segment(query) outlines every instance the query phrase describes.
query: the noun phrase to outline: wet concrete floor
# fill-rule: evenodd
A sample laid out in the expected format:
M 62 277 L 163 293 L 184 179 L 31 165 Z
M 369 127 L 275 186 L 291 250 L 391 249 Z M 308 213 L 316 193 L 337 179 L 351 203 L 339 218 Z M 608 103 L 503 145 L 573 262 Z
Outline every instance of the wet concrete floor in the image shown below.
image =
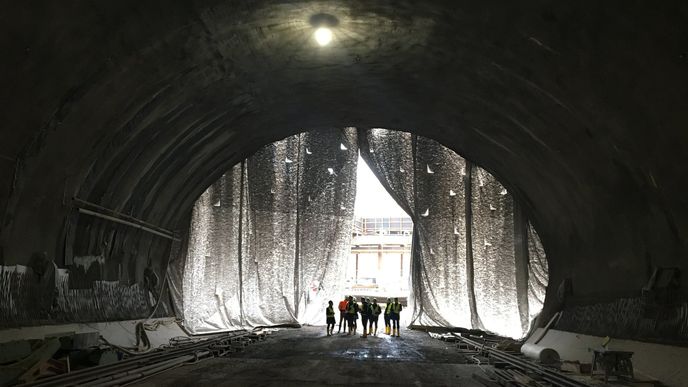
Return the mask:
M 275 332 L 262 342 L 250 345 L 244 351 L 225 358 L 215 358 L 171 370 L 140 382 L 135 386 L 285 386 L 355 385 L 434 386 L 483 386 L 472 379 L 472 373 L 483 373 L 479 366 L 465 363 L 465 358 L 458 353 L 454 344 L 433 339 L 427 333 L 403 329 L 400 339 L 381 334 L 376 337 L 363 338 L 336 334 L 331 337 L 325 336 L 325 327 L 305 327 L 298 329 L 285 329 Z

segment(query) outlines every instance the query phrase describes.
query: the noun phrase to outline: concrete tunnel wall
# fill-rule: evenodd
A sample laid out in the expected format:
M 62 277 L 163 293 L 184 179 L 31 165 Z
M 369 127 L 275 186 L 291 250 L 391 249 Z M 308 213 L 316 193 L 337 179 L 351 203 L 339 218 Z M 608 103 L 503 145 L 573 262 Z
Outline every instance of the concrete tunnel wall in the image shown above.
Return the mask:
M 492 172 L 524 205 L 546 248 L 550 262 L 550 282 L 543 320 L 564 305 L 563 327 L 576 331 L 643 339 L 688 341 L 686 310 L 688 287 L 683 280 L 672 305 L 649 317 L 637 300 L 655 265 L 686 270 L 688 229 L 688 129 L 688 5 L 684 2 L 577 2 L 568 4 L 498 1 L 476 2 L 398 1 L 283 1 L 233 1 L 74 3 L 6 3 L 2 16 L 0 74 L 2 138 L 0 145 L 1 258 L 4 265 L 29 264 L 34 253 L 46 251 L 59 267 L 73 267 L 74 256 L 106 255 L 103 268 L 84 275 L 84 280 L 117 279 L 140 283 L 149 258 L 160 273 L 170 251 L 169 241 L 76 213 L 70 198 L 77 197 L 183 233 L 195 199 L 229 167 L 265 144 L 304 130 L 335 126 L 378 127 L 407 130 L 437 140 Z M 338 18 L 333 45 L 321 49 L 314 44 L 309 17 L 322 12 Z M 559 283 L 569 278 L 571 290 L 557 295 Z

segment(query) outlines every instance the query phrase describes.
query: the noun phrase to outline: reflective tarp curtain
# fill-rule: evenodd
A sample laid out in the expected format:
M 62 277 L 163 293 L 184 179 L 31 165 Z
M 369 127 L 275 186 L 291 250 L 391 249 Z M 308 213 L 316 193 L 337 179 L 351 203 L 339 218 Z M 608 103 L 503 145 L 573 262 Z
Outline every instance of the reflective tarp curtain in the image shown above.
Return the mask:
M 521 337 L 528 331 L 529 324 L 542 307 L 547 281 L 547 263 L 539 239 L 506 189 L 488 172 L 471 164 L 449 149 L 432 140 L 407 133 L 382 129 L 360 130 L 348 129 L 306 132 L 268 145 L 226 173 L 201 196 L 194 208 L 186 255 L 174 260 L 168 272 L 172 296 L 188 330 L 195 333 L 207 332 L 236 327 L 298 323 L 322 324 L 323 309 L 328 299 L 339 300 L 347 257 L 350 252 L 358 146 L 364 159 L 390 194 L 414 221 L 409 308 L 412 324 L 479 328 L 514 337 Z
M 513 204 L 512 198 L 496 179 L 484 169 L 474 167 L 471 174 L 472 234 L 472 242 L 473 263 L 475 275 L 473 284 L 475 293 L 477 313 L 485 329 L 512 337 L 519 337 L 526 333 L 528 326 L 522 327 L 518 305 L 516 270 L 517 266 L 515 252 Z
M 339 130 L 322 130 L 299 134 L 266 146 L 226 173 L 201 196 L 194 207 L 185 262 L 178 261 L 170 270 L 170 280 L 182 278 L 183 290 L 172 284 L 172 293 L 181 304 L 186 328 L 194 334 L 242 326 L 272 325 L 294 323 L 322 323 L 324 307 L 329 299 L 338 300 L 350 245 L 355 195 L 356 167 L 358 152 L 355 129 Z M 183 275 L 178 275 L 183 265 Z
M 528 224 L 528 253 L 529 257 L 528 296 L 529 316 L 530 320 L 536 317 L 542 308 L 544 302 L 546 290 L 548 282 L 548 269 L 546 256 L 544 248 L 535 230 L 531 224 Z
M 359 130 L 361 154 L 386 189 L 415 222 L 411 263 L 412 291 L 409 302 L 413 310 L 412 324 L 479 328 L 514 337 L 521 337 L 528 331 L 528 323 L 541 308 L 547 281 L 547 270 L 542 247 L 532 228 L 514 221 L 514 201 L 504 187 L 489 173 L 468 163 L 454 152 L 432 140 L 403 132 L 381 129 Z M 527 229 L 522 230 L 523 240 L 514 236 L 519 226 Z M 518 298 L 528 300 L 519 306 Z

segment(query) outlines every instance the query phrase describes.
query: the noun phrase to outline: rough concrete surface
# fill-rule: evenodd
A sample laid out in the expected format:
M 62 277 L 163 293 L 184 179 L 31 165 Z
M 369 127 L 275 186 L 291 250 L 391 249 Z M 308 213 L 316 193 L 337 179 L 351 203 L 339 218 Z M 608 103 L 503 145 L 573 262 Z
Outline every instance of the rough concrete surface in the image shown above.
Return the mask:
M 1 14 L 0 57 L 0 228 L 0 265 L 27 265 L 36 252 L 44 252 L 60 268 L 74 269 L 78 257 L 103 256 L 102 268 L 85 274 L 87 290 L 95 281 L 119 281 L 127 285 L 141 283 L 148 261 L 160 277 L 171 249 L 169 241 L 77 212 L 70 198 L 77 197 L 170 230 L 186 232 L 193 203 L 227 169 L 263 145 L 301 131 L 329 127 L 378 127 L 407 130 L 438 141 L 492 172 L 523 204 L 545 247 L 550 264 L 550 285 L 542 316 L 544 321 L 563 306 L 588 306 L 575 321 L 589 321 L 611 316 L 600 330 L 622 331 L 620 335 L 638 338 L 638 324 L 672 322 L 662 336 L 685 341 L 686 320 L 671 317 L 678 314 L 675 305 L 659 305 L 667 311 L 649 314 L 619 330 L 616 321 L 629 314 L 622 307 L 608 311 L 620 299 L 637 298 L 656 266 L 688 270 L 688 108 L 688 2 L 676 0 L 657 2 L 590 1 L 558 2 L 493 0 L 480 2 L 448 0 L 312 1 L 170 1 L 62 2 L 7 2 Z M 332 45 L 320 49 L 313 40 L 312 16 L 325 13 L 337 19 Z M 675 290 L 679 303 L 688 300 L 687 280 Z M 558 284 L 567 279 L 570 291 L 557 293 Z M 32 313 L 21 324 L 37 324 Z
M 458 352 L 454 344 L 432 339 L 427 333 L 402 329 L 402 338 L 393 338 L 383 334 L 365 339 L 343 335 L 325 336 L 325 327 L 305 327 L 300 329 L 281 330 L 273 334 L 265 341 L 249 346 L 244 352 L 232 355 L 228 358 L 217 358 L 178 368 L 158 375 L 134 385 L 142 387 L 163 386 L 200 386 L 207 385 L 232 386 L 374 385 L 421 386 L 482 386 L 471 379 L 474 372 L 481 373 L 481 368 L 475 365 L 464 364 L 464 358 Z

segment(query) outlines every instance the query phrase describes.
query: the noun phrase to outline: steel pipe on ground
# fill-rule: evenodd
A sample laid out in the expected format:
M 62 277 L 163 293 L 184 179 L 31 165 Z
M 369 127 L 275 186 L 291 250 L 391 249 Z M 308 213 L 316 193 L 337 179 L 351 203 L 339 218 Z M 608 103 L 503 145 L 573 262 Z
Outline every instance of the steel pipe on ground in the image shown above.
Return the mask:
M 560 362 L 560 357 L 557 351 L 551 348 L 546 347 L 535 344 L 526 343 L 521 346 L 521 353 L 527 357 L 532 359 L 537 360 L 542 364 L 554 364 Z

